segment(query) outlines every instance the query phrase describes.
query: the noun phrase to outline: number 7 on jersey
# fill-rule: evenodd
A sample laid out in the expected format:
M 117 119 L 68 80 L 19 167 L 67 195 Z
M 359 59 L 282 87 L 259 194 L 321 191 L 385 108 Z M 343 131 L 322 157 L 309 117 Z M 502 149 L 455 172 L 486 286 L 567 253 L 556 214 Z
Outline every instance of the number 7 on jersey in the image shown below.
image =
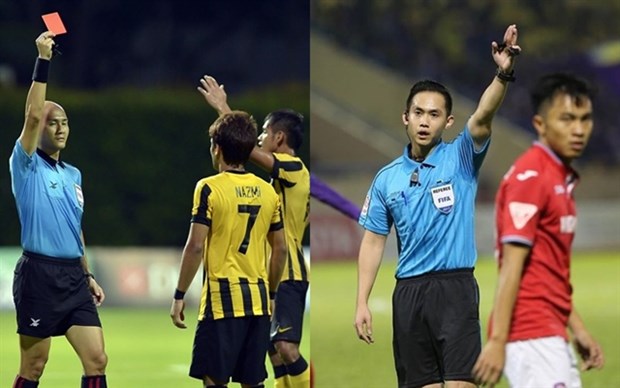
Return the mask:
M 246 253 L 249 245 L 251 231 L 254 225 L 261 206 L 259 205 L 251 205 L 240 204 L 238 207 L 238 213 L 248 213 L 249 215 L 245 233 L 244 238 L 241 244 L 238 249 L 238 251 L 244 254 Z

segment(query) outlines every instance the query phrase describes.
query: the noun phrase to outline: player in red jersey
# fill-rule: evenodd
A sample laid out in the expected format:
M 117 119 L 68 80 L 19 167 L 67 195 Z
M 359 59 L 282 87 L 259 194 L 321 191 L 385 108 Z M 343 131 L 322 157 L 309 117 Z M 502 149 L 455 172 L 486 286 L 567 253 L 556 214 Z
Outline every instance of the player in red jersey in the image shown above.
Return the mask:
M 551 74 L 541 78 L 531 94 L 535 114 L 532 121 L 538 135 L 538 141 L 519 157 L 504 177 L 496 196 L 496 219 L 499 277 L 494 306 L 490 319 L 489 338 L 474 368 L 474 374 L 480 383 L 492 385 L 499 381 L 503 370 L 511 387 L 581 387 L 576 358 L 570 345 L 567 327 L 571 331 L 576 348 L 583 360 L 582 369 L 602 368 L 604 361 L 602 349 L 587 330 L 584 323 L 572 304 L 572 287 L 570 281 L 571 247 L 577 222 L 577 216 L 573 191 L 578 181 L 578 175 L 570 165 L 572 160 L 580 156 L 588 142 L 593 126 L 593 113 L 592 109 L 593 89 L 586 81 L 569 74 Z

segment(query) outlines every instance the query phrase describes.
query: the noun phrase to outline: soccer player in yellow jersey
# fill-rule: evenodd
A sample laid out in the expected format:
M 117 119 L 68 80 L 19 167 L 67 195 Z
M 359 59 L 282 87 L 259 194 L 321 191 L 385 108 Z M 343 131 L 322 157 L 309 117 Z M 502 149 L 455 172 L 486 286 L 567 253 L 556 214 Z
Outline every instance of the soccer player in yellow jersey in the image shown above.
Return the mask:
M 170 313 L 174 325 L 184 329 L 184 296 L 202 261 L 205 271 L 191 366 L 189 376 L 202 380 L 206 388 L 225 388 L 230 378 L 244 387 L 264 387 L 263 382 L 266 377 L 265 358 L 269 342 L 270 320 L 270 300 L 274 299 L 284 267 L 287 251 L 281 215 L 280 198 L 267 182 L 243 169 L 254 147 L 257 129 L 255 120 L 246 112 L 234 111 L 220 116 L 209 128 L 211 142 L 210 151 L 214 166 L 219 174 L 198 180 L 194 193 L 190 231 L 183 253 L 178 283 Z
M 275 388 L 307 388 L 310 384 L 310 372 L 308 363 L 299 352 L 306 296 L 309 283 L 309 269 L 303 257 L 302 240 L 305 229 L 308 225 L 310 190 L 310 174 L 303 162 L 296 154 L 303 141 L 303 116 L 291 110 L 277 110 L 269 114 L 265 120 L 262 133 L 259 137 L 259 144 L 253 150 L 250 156 L 251 161 L 270 173 L 272 183 L 282 202 L 284 225 L 288 250 L 288 258 L 276 298 L 277 306 L 272 323 L 272 346 L 269 352 L 275 375 Z M 204 76 L 198 89 L 205 99 L 220 115 L 230 112 L 225 91 L 212 76 Z

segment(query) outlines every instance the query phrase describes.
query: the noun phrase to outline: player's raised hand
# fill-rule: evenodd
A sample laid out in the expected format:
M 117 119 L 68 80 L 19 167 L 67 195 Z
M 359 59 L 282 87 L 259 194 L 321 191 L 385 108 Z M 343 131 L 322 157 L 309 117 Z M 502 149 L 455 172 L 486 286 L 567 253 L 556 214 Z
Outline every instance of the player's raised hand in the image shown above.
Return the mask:
M 492 47 L 492 56 L 498 67 L 504 72 L 508 73 L 512 71 L 514 65 L 515 57 L 521 53 L 521 48 L 517 45 L 518 32 L 516 24 L 512 24 L 507 27 L 504 36 L 503 41 L 500 43 L 493 41 L 491 45 Z
M 187 327 L 184 322 L 185 317 L 184 316 L 184 309 L 185 305 L 184 300 L 173 299 L 172 305 L 171 307 L 170 316 L 174 325 L 179 328 L 185 329 Z
M 38 52 L 38 56 L 43 59 L 49 60 L 52 56 L 52 50 L 54 43 L 53 39 L 56 35 L 50 31 L 45 31 L 39 35 L 35 41 Z
M 358 306 L 356 309 L 356 315 L 354 325 L 355 326 L 358 338 L 368 344 L 375 342 L 372 336 L 372 315 L 367 305 L 363 306 Z
M 197 89 L 203 96 L 206 102 L 217 111 L 219 115 L 231 112 L 231 110 L 227 103 L 227 96 L 223 84 L 219 85 L 215 78 L 205 75 L 200 80 L 201 85 Z

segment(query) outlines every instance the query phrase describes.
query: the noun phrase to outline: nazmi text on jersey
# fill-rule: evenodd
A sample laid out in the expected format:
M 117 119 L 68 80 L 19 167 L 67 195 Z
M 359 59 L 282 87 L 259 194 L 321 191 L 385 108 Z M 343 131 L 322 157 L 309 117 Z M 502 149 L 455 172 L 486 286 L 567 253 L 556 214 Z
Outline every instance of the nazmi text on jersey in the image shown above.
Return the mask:
M 261 197 L 261 191 L 259 186 L 235 186 L 235 192 L 237 197 L 240 198 L 254 198 Z

